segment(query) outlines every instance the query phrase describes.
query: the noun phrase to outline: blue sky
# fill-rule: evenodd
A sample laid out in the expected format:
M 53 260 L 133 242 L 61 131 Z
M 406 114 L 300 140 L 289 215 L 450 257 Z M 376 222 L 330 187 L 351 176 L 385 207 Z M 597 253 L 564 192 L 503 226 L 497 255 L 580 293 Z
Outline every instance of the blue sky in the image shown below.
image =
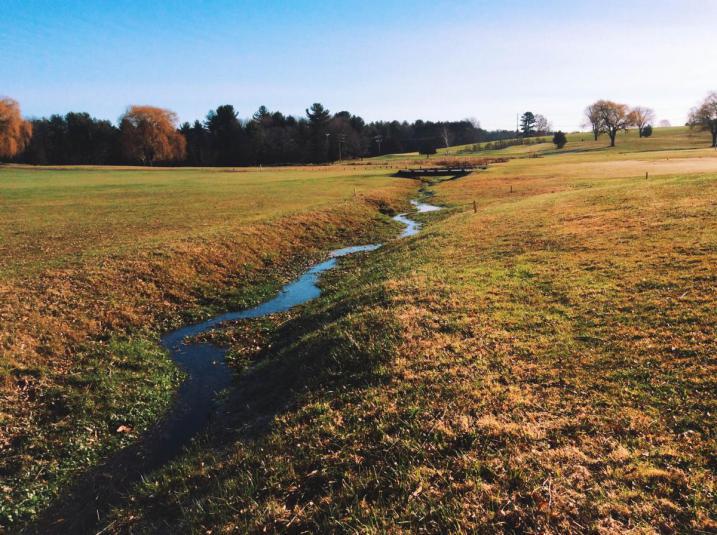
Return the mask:
M 717 10 L 717 0 L 496 1 L 276 1 L 178 0 L 172 1 L 0 0 L 0 94 L 18 99 L 26 117 L 80 110 L 115 121 L 129 104 L 154 104 L 175 110 L 182 120 L 200 119 L 219 104 L 231 103 L 246 117 L 261 105 L 298 115 L 313 102 L 320 101 L 333 111 L 345 109 L 369 119 L 458 119 L 476 116 L 486 128 L 514 128 L 516 112 L 529 110 L 546 115 L 557 129 L 578 129 L 583 107 L 599 97 L 648 106 L 675 124 L 683 123 L 688 109 L 710 90 L 717 90 L 717 48 L 713 46 L 713 24 Z

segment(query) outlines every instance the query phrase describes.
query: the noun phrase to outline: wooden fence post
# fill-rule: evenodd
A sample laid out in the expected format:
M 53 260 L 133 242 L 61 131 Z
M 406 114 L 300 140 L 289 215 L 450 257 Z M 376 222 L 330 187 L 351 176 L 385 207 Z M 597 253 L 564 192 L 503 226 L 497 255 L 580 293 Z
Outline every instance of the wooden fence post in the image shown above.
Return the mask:
M 477 205 L 475 199 L 473 202 L 473 207 L 474 213 L 477 213 Z

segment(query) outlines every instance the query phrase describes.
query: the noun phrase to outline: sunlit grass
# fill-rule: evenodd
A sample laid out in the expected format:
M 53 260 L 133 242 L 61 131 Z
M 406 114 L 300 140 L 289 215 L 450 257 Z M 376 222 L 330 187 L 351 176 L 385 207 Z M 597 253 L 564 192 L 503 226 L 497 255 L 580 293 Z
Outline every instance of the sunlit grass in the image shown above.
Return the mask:
M 575 132 L 567 134 L 568 144 L 559 151 L 551 141 L 553 136 L 539 136 L 530 140 L 530 144 L 516 145 L 500 149 L 485 147 L 496 142 L 485 142 L 473 144 L 438 148 L 437 154 L 428 158 L 417 153 L 394 154 L 373 158 L 372 161 L 384 161 L 394 163 L 419 163 L 430 164 L 431 160 L 451 158 L 461 159 L 503 157 L 520 158 L 534 156 L 583 154 L 588 160 L 599 161 L 624 158 L 627 153 L 632 158 L 655 158 L 672 156 L 679 157 L 682 151 L 701 150 L 714 154 L 714 149 L 710 149 L 711 139 L 708 133 L 692 130 L 686 127 L 653 128 L 653 135 L 648 138 L 640 138 L 635 128 L 617 135 L 616 147 L 609 147 L 609 140 L 606 135 L 601 135 L 596 142 L 590 132 Z M 652 156 L 648 154 L 657 151 L 665 154 Z M 548 141 L 543 143 L 535 143 L 536 139 Z
M 168 524 L 177 529 L 349 531 L 514 532 L 710 532 L 715 530 L 716 373 L 717 281 L 717 173 L 681 173 L 667 166 L 646 180 L 637 171 L 648 161 L 634 153 L 625 159 L 627 169 L 598 159 L 592 173 L 557 155 L 516 161 L 433 187 L 435 201 L 453 208 L 431 215 L 425 233 L 349 262 L 323 280 L 327 294 L 291 318 L 277 318 L 272 335 L 263 331 L 263 350 L 252 357 L 259 365 L 248 369 L 226 420 L 193 453 L 138 490 L 135 500 L 114 512 L 119 529 L 157 529 Z
M 155 245 L 177 240 L 235 231 L 240 226 L 317 209 L 337 207 L 359 195 L 381 188 L 397 191 L 403 186 L 387 177 L 389 171 L 356 167 L 247 169 L 167 169 L 76 167 L 47 168 L 0 166 L 0 271 L 5 277 L 71 261 L 75 262 L 85 256 L 133 250 L 143 245 Z
M 405 205 L 415 183 L 388 178 L 386 171 L 336 167 L 267 170 L 92 168 L 37 168 L 0 166 L 0 318 L 0 424 L 0 476 L 0 525 L 32 517 L 77 474 L 96 463 L 102 455 L 139 436 L 168 406 L 178 372 L 157 345 L 158 334 L 178 324 L 202 319 L 219 310 L 239 309 L 256 303 L 332 248 L 376 241 L 397 230 L 382 213 Z M 133 430 L 129 435 L 117 434 L 119 422 Z
M 652 139 L 620 135 L 614 150 L 573 133 L 564 152 L 540 145 L 537 158 L 513 149 L 494 153 L 513 158 L 463 178 L 422 189 L 446 210 L 420 216 L 427 224 L 417 237 L 388 243 L 376 252 L 346 259 L 322 279 L 323 297 L 289 314 L 231 326 L 211 338 L 230 347 L 230 360 L 242 373 L 237 390 L 226 398 L 219 420 L 187 455 L 140 483 L 102 526 L 118 531 L 477 532 L 713 532 L 716 528 L 714 452 L 717 448 L 717 347 L 714 334 L 717 329 L 717 158 L 701 135 L 679 128 L 657 129 Z M 93 252 L 106 262 L 99 273 L 115 283 L 89 311 L 110 310 L 105 333 L 135 328 L 139 322 L 168 325 L 146 309 L 186 318 L 206 315 L 212 306 L 255 301 L 329 244 L 359 236 L 385 240 L 394 230 L 375 211 L 400 206 L 418 189 L 411 180 L 388 178 L 387 161 L 372 164 L 308 170 L 281 170 L 285 179 L 263 183 L 258 169 L 248 173 L 256 199 L 292 192 L 281 204 L 257 210 L 252 202 L 233 199 L 224 213 L 224 196 L 241 189 L 231 176 L 202 184 L 199 170 L 156 171 L 178 175 L 170 204 L 188 212 L 193 237 L 183 243 L 182 217 L 167 212 L 156 232 L 176 237 L 171 255 L 148 262 L 157 247 L 128 244 L 116 259 L 103 244 Z M 59 291 L 67 303 L 87 294 L 52 278 L 46 296 Z M 192 211 L 208 204 L 224 214 L 203 230 Z M 295 198 L 314 199 L 318 207 L 283 218 Z M 62 325 L 37 323 L 35 332 L 17 328 L 13 343 L 32 341 L 37 332 Z M 235 208 L 252 222 L 243 227 L 240 214 L 228 227 L 222 220 Z M 371 189 L 353 200 L 357 180 Z M 63 318 L 71 308 L 55 307 L 54 313 Z M 180 288 L 163 300 L 176 279 Z M 230 295 L 238 279 L 244 291 Z M 199 295 L 189 290 L 203 280 Z

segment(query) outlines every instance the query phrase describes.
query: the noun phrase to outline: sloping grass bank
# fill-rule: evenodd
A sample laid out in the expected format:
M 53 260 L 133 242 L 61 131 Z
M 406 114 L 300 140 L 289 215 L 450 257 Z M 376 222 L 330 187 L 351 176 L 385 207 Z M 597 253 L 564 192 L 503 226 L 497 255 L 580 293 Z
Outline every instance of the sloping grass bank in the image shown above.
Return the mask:
M 245 373 L 239 396 L 229 403 L 226 419 L 188 456 L 140 487 L 125 506 L 116 509 L 110 531 L 259 531 L 594 532 L 713 532 L 717 527 L 715 460 L 717 419 L 717 309 L 717 180 L 714 175 L 671 175 L 652 179 L 566 178 L 561 187 L 534 187 L 531 193 L 497 199 L 492 182 L 480 175 L 436 186 L 438 201 L 461 203 L 473 197 L 479 201 L 479 213 L 461 208 L 430 216 L 435 220 L 422 235 L 372 252 L 369 258 L 353 258 L 325 279 L 326 294 L 296 316 L 257 325 L 241 324 L 225 336 L 242 362 L 258 362 Z M 246 353 L 247 339 L 257 350 Z
M 24 266 L 3 282 L 0 310 L 3 321 L 0 336 L 2 356 L 0 459 L 0 525 L 17 527 L 36 514 L 75 477 L 110 453 L 132 442 L 155 421 L 170 402 L 181 375 L 156 344 L 160 333 L 184 323 L 199 320 L 218 310 L 242 308 L 259 302 L 333 247 L 377 241 L 396 232 L 397 226 L 381 213 L 404 204 L 414 185 L 373 177 L 355 193 L 352 178 L 317 173 L 267 182 L 266 198 L 272 197 L 271 187 L 281 187 L 288 195 L 265 209 L 250 202 L 261 202 L 255 191 L 261 184 L 251 184 L 247 192 L 236 175 L 180 173 L 174 183 L 170 171 L 160 171 L 161 176 L 138 177 L 167 189 L 177 209 L 185 209 L 189 218 L 163 221 L 163 229 L 132 240 L 130 235 L 158 199 L 142 185 L 129 201 L 121 199 L 138 171 L 91 171 L 57 170 L 52 176 L 56 181 L 67 175 L 65 198 L 72 206 L 99 207 L 109 186 L 114 193 L 109 216 L 69 221 L 63 227 L 81 253 L 65 258 L 67 242 L 45 245 L 49 261 L 28 271 Z M 40 232 L 42 204 L 52 213 L 55 201 L 35 190 L 36 174 L 25 168 L 15 184 L 6 182 L 3 186 L 17 189 L 30 188 L 34 193 L 14 199 L 18 209 L 34 213 L 21 232 Z M 212 210 L 220 198 L 226 204 L 249 206 L 251 217 L 240 211 L 218 217 Z M 118 247 L 104 245 L 96 236 L 116 232 L 125 214 L 129 214 Z M 34 253 L 19 249 L 12 260 L 18 266 L 35 262 Z M 191 177 L 207 185 L 208 191 L 186 190 L 185 180 Z M 206 227 L 195 221 L 201 208 L 192 203 L 203 203 L 208 215 Z M 282 216 L 275 210 L 284 201 L 295 207 Z M 83 179 L 90 172 L 91 186 L 83 184 L 76 190 L 73 182 Z M 190 225 L 194 232 L 177 238 L 183 225 Z M 228 181 L 239 200 L 227 197 Z M 219 185 L 214 192 L 210 178 L 218 176 Z M 307 206 L 300 208 L 297 199 L 307 199 Z

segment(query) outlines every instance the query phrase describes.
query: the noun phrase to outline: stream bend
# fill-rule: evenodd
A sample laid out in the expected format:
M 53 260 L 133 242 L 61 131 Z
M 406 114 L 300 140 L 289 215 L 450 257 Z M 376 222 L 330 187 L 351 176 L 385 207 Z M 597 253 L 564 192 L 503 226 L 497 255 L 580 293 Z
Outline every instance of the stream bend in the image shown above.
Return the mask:
M 176 457 L 195 435 L 205 427 L 214 411 L 217 394 L 233 384 L 234 373 L 225 360 L 227 350 L 210 343 L 188 343 L 187 339 L 212 330 L 225 321 L 254 318 L 285 311 L 314 299 L 322 293 L 316 282 L 322 273 L 333 268 L 341 256 L 378 249 L 382 243 L 342 248 L 332 251 L 328 259 L 313 266 L 296 279 L 283 287 L 276 296 L 252 308 L 219 315 L 200 323 L 186 326 L 166 334 L 161 340 L 162 346 L 167 349 L 172 360 L 186 372 L 187 378 L 179 387 L 175 400 L 165 417 L 149 430 L 135 443 L 117 452 L 103 463 L 86 473 L 45 511 L 27 531 L 31 533 L 77 533 L 92 531 L 107 510 L 124 499 L 130 485 L 151 472 L 161 467 Z M 403 213 L 392 218 L 405 226 L 398 238 L 413 236 L 420 231 L 421 224 Z M 412 201 L 415 210 L 420 213 L 439 210 L 439 207 Z
M 360 252 L 374 251 L 383 244 L 370 244 L 341 248 L 331 252 L 328 259 L 313 266 L 296 279 L 284 286 L 276 296 L 252 308 L 222 314 L 200 323 L 183 327 L 167 334 L 161 340 L 162 345 L 168 350 L 173 361 L 183 369 L 188 376 L 178 390 L 175 403 L 162 423 L 160 439 L 153 448 L 155 452 L 153 465 L 157 467 L 167 462 L 178 453 L 191 438 L 205 426 L 212 412 L 216 394 L 231 385 L 234 374 L 225 361 L 226 350 L 211 343 L 185 343 L 184 340 L 207 332 L 227 321 L 256 318 L 285 311 L 319 297 L 322 292 L 317 285 L 320 274 L 336 266 L 338 258 Z M 398 238 L 414 236 L 420 231 L 422 225 L 404 213 L 392 217 L 405 226 Z M 412 200 L 411 204 L 418 213 L 438 211 L 440 207 Z

